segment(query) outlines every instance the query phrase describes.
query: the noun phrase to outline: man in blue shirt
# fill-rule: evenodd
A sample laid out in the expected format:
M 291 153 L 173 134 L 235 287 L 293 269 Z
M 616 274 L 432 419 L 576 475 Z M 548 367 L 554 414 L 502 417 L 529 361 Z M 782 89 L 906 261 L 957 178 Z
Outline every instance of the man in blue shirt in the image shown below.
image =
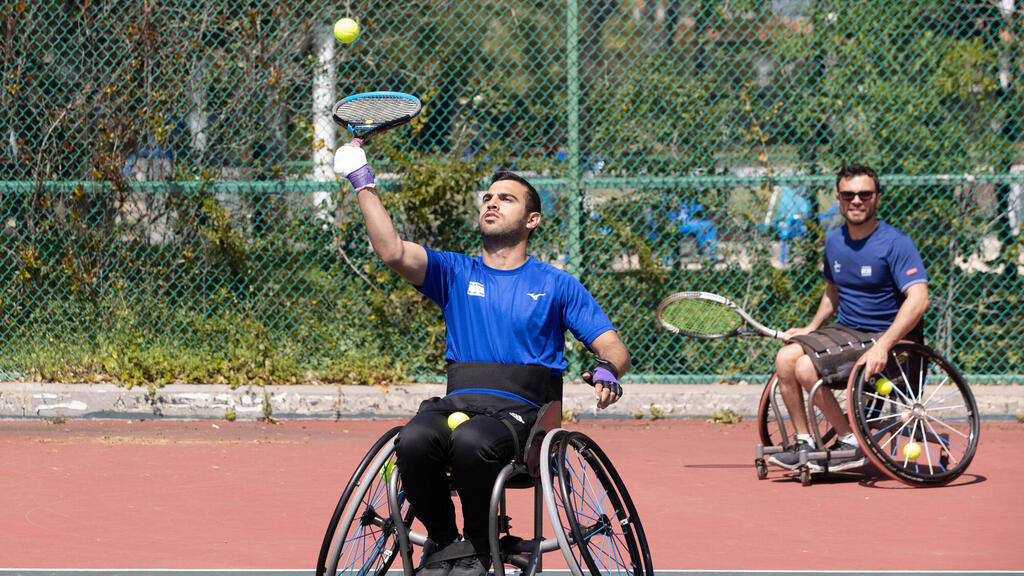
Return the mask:
M 912 240 L 899 230 L 879 220 L 876 213 L 881 194 L 878 176 L 870 167 L 854 164 L 843 167 L 837 174 L 836 184 L 839 207 L 846 224 L 826 235 L 823 274 L 827 283 L 817 311 L 808 326 L 788 330 L 783 337 L 789 343 L 776 354 L 776 373 L 781 394 L 797 434 L 788 451 L 773 455 L 769 462 L 793 470 L 799 465 L 800 452 L 816 449 L 807 418 L 803 389 L 809 390 L 820 378 L 831 376 L 847 377 L 856 366 L 863 364 L 865 377 L 880 373 L 886 365 L 889 352 L 895 343 L 905 338 L 921 342 L 923 338 L 922 318 L 929 303 L 926 269 Z M 832 394 L 817 394 L 818 407 L 837 433 L 838 439 L 832 450 L 857 450 L 858 442 L 845 415 Z M 863 465 L 863 456 L 848 458 L 832 458 L 828 469 L 838 471 Z M 821 467 L 814 461 L 807 463 L 813 471 Z M 835 314 L 837 323 L 824 325 Z
M 528 240 L 541 221 L 540 196 L 525 178 L 509 172 L 497 172 L 483 197 L 477 221 L 483 245 L 479 257 L 436 251 L 401 239 L 375 190 L 373 176 L 361 147 L 351 143 L 336 151 L 335 168 L 354 187 L 371 244 L 379 259 L 441 307 L 446 323 L 447 396 L 425 400 L 401 433 L 396 450 L 403 487 L 414 512 L 427 529 L 431 549 L 440 549 L 462 539 L 471 543 L 474 554 L 457 560 L 431 561 L 417 571 L 420 576 L 485 576 L 489 565 L 487 514 L 491 490 L 498 473 L 513 458 L 516 448 L 523 445 L 543 403 L 561 399 L 565 330 L 569 331 L 596 355 L 596 366 L 582 375 L 593 386 L 598 407 L 604 408 L 618 400 L 623 391 L 617 379 L 628 369 L 630 357 L 615 329 L 589 292 L 572 276 L 527 255 Z M 465 533 L 460 537 L 446 473 L 449 468 L 462 506 Z M 468 414 L 470 419 L 449 431 L 446 418 L 456 410 Z

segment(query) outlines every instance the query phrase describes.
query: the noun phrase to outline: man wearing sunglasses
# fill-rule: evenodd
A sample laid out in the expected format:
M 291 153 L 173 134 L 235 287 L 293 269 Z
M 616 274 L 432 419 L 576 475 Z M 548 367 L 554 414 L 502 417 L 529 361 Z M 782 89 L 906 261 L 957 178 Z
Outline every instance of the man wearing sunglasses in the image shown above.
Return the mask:
M 927 277 L 922 260 L 912 240 L 901 231 L 877 219 L 877 210 L 881 196 L 878 174 L 871 168 L 857 163 L 840 168 L 836 180 L 837 198 L 845 224 L 828 234 L 825 243 L 823 274 L 826 286 L 815 315 L 807 326 L 786 331 L 783 338 L 789 343 L 776 354 L 776 371 L 780 391 L 796 432 L 796 440 L 787 451 L 773 455 L 768 461 L 788 469 L 799 467 L 802 452 L 813 452 L 826 447 L 817 447 L 807 419 L 803 389 L 808 391 L 820 379 L 843 384 L 855 367 L 863 363 L 865 379 L 881 372 L 893 345 L 903 338 L 919 342 L 923 339 L 922 319 L 929 302 Z M 864 459 L 847 418 L 833 395 L 827 392 L 816 395 L 818 407 L 837 433 L 837 442 L 828 449 L 852 456 L 828 458 L 828 470 L 839 471 L 863 465 Z M 822 470 L 820 462 L 809 459 L 808 466 L 813 471 Z M 835 323 L 826 324 L 835 315 Z

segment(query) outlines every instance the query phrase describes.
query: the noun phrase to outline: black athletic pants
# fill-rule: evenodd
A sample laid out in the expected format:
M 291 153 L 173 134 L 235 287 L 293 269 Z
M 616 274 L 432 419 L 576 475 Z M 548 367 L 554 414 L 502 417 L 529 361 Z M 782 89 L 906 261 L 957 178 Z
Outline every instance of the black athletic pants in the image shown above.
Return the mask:
M 501 469 L 514 458 L 517 447 L 521 450 L 537 415 L 537 408 L 528 404 L 487 394 L 463 393 L 425 400 L 415 416 L 401 429 L 396 446 L 397 460 L 403 488 L 415 514 L 423 523 L 431 540 L 442 547 L 457 538 L 459 534 L 447 474 L 450 469 L 454 486 L 461 503 L 464 522 L 463 536 L 472 543 L 479 554 L 488 554 L 488 508 L 494 483 Z M 472 417 L 452 431 L 447 428 L 447 416 L 454 411 L 463 411 Z

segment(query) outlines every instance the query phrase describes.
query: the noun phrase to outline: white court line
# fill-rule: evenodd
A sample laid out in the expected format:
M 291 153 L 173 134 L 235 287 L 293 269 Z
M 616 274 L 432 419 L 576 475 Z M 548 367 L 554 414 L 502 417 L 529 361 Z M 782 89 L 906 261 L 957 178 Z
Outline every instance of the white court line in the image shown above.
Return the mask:
M 846 576 L 897 575 L 902 576 L 999 576 L 1024 576 L 1024 571 L 1006 570 L 884 570 L 862 571 L 840 570 L 654 570 L 656 576 L 743 576 L 750 575 L 763 576 L 797 574 L 809 575 Z M 236 576 L 240 574 L 257 574 L 263 576 L 309 576 L 315 572 L 311 569 L 299 570 L 257 570 L 235 569 L 214 570 L 194 569 L 101 569 L 96 569 L 0 568 L 0 576 L 93 576 L 97 574 L 112 576 L 145 576 L 149 574 L 164 576 L 172 574 L 181 574 L 187 576 Z M 569 570 L 546 570 L 540 575 L 564 576 L 569 574 Z M 401 570 L 390 570 L 386 576 L 402 576 Z M 509 571 L 508 574 L 521 574 L 517 571 Z

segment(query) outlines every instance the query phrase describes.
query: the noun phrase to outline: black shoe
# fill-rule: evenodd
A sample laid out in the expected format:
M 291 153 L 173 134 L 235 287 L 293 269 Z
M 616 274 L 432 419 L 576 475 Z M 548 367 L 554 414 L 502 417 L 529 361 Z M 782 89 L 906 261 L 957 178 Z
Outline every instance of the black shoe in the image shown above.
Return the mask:
M 414 573 L 418 576 L 448 576 L 453 567 L 453 562 L 449 560 L 440 560 L 418 567 Z M 426 559 L 432 554 L 438 551 L 440 548 L 434 541 L 428 538 L 423 547 L 421 559 Z
M 450 576 L 487 576 L 491 558 L 487 555 L 475 555 L 462 558 L 456 561 L 450 572 Z
M 449 560 L 432 562 L 420 568 L 415 572 L 417 576 L 449 576 L 453 569 L 453 563 Z
M 771 455 L 768 461 L 773 464 L 790 470 L 794 470 L 799 466 L 802 452 L 810 452 L 814 450 L 808 442 L 798 439 L 786 451 L 776 454 Z
M 838 458 L 830 458 L 827 463 L 828 470 L 831 472 L 838 472 L 849 469 L 861 467 L 865 464 L 865 458 L 857 446 L 845 443 L 838 439 L 829 450 L 833 452 L 841 450 L 846 451 L 856 450 L 856 454 L 852 457 Z M 822 471 L 825 467 L 823 461 L 817 461 L 808 464 L 812 471 Z

